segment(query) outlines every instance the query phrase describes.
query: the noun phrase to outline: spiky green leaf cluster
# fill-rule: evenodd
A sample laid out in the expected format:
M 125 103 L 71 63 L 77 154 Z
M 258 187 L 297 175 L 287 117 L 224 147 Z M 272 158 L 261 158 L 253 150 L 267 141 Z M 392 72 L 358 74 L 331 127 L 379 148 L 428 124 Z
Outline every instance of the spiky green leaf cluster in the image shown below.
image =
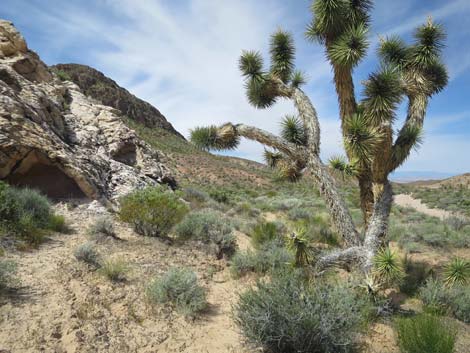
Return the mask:
M 401 87 L 401 79 L 399 71 L 389 66 L 387 67 L 383 67 L 379 72 L 371 74 L 365 84 L 364 97 L 362 104 L 365 113 L 369 119 L 377 124 L 385 120 L 391 121 L 393 119 L 395 111 L 402 98 L 403 91 Z
M 328 56 L 333 64 L 339 65 L 345 67 L 355 67 L 364 56 L 366 55 L 368 46 L 367 35 L 367 27 L 362 23 L 361 23 L 355 27 L 352 27 L 343 33 L 328 49 Z
M 248 78 L 253 78 L 262 76 L 263 72 L 262 73 L 263 67 L 263 59 L 261 53 L 254 51 L 243 51 L 239 61 L 239 67 L 243 75 Z
M 441 59 L 441 54 L 446 36 L 442 26 L 429 20 L 427 23 L 417 28 L 415 35 L 415 43 L 408 47 L 402 40 L 397 37 L 390 37 L 382 40 L 378 52 L 383 62 L 388 65 L 396 66 L 404 75 L 408 88 L 408 95 L 423 94 L 430 96 L 439 92 L 448 84 L 448 75 L 447 70 Z
M 281 30 L 277 30 L 271 37 L 270 49 L 271 59 L 271 68 L 270 72 L 277 77 L 281 79 L 284 83 L 288 83 L 291 78 L 294 68 L 295 52 L 295 48 L 293 39 L 291 34 Z
M 201 149 L 206 151 L 213 150 L 217 151 L 226 150 L 230 150 L 234 149 L 239 145 L 240 139 L 238 135 L 231 129 L 226 125 L 219 127 L 212 125 L 207 127 L 197 127 L 191 130 L 190 131 L 190 141 L 197 147 Z
M 314 0 L 311 8 L 314 18 L 307 28 L 306 35 L 308 39 L 318 41 L 326 46 L 328 56 L 333 65 L 351 68 L 357 65 L 361 59 L 365 56 L 368 46 L 367 37 L 367 32 L 370 20 L 369 13 L 372 7 L 372 1 L 368 0 Z
M 308 266 L 311 262 L 311 253 L 308 246 L 308 242 L 305 236 L 306 236 L 307 231 L 305 227 L 298 227 L 295 232 L 291 234 L 288 238 L 288 247 L 294 254 L 294 261 L 293 266 L 302 268 Z
M 358 175 L 359 173 L 356 163 L 348 163 L 348 162 L 344 156 L 334 156 L 329 159 L 329 166 L 334 170 L 344 177 L 350 177 Z
M 406 160 L 409 155 L 409 151 L 413 148 L 418 149 L 423 142 L 423 132 L 422 128 L 414 125 L 406 125 L 400 132 L 397 138 L 393 152 L 393 156 L 394 161 L 400 161 L 402 163 Z
M 302 122 L 298 117 L 290 115 L 286 115 L 281 122 L 281 135 L 285 140 L 294 144 L 305 146 L 307 143 L 307 137 L 306 132 L 304 126 Z
M 263 157 L 266 163 L 270 168 L 274 168 L 276 167 L 278 163 L 283 157 L 282 153 L 276 151 L 272 151 L 265 149 L 264 148 L 264 152 Z
M 264 109 L 270 107 L 277 101 L 278 95 L 277 89 L 275 84 L 270 78 L 268 74 L 264 74 L 258 77 L 254 77 L 248 80 L 246 84 L 247 96 L 249 103 L 255 107 L 260 109 Z
M 402 39 L 397 36 L 392 36 L 381 40 L 381 44 L 378 49 L 378 53 L 384 63 L 388 65 L 394 65 L 400 67 L 404 67 L 407 63 L 410 53 L 410 49 Z
M 445 283 L 449 286 L 460 285 L 466 285 L 470 280 L 470 261 L 460 258 L 454 258 L 450 263 L 445 266 L 444 271 L 444 279 Z
M 379 145 L 382 140 L 383 136 L 370 122 L 364 114 L 356 114 L 345 120 L 344 128 L 345 130 L 344 144 L 348 155 L 352 156 L 361 163 L 364 163 L 371 160 Z
M 306 83 L 307 81 L 304 74 L 300 71 L 297 70 L 293 72 L 291 79 L 291 83 L 292 87 L 297 88 L 298 88 Z
M 411 59 L 413 63 L 419 66 L 425 66 L 433 62 L 438 59 L 444 46 L 444 41 L 446 37 L 445 33 L 443 30 L 442 25 L 434 23 L 431 19 L 427 23 L 417 28 L 415 34 L 416 42 L 412 49 Z
M 374 266 L 373 271 L 374 275 L 378 280 L 386 285 L 391 285 L 396 284 L 403 280 L 405 273 L 403 268 L 403 264 L 401 260 L 396 253 L 392 251 L 389 247 L 384 247 L 378 252 L 374 258 L 373 263 Z

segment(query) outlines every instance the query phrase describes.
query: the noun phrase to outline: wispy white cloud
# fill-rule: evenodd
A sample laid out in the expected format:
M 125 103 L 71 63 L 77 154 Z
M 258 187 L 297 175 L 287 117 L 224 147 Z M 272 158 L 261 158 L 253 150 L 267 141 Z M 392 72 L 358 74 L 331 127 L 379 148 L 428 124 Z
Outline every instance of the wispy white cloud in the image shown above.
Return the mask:
M 47 4 L 38 0 L 6 0 L 8 13 L 14 18 L 24 18 L 23 22 L 50 40 L 41 55 L 59 52 L 73 44 L 84 48 L 75 54 L 75 62 L 85 62 L 96 67 L 138 96 L 152 103 L 162 111 L 178 130 L 186 134 L 194 126 L 231 121 L 252 124 L 273 132 L 278 132 L 280 117 L 294 111 L 291 102 L 283 101 L 268 110 L 256 110 L 249 105 L 244 94 L 243 83 L 236 63 L 242 49 L 260 49 L 267 58 L 268 36 L 280 26 L 301 31 L 299 17 L 303 20 L 309 2 L 305 0 L 305 11 L 297 16 L 292 12 L 293 4 L 278 0 L 245 0 L 231 1 L 209 0 L 183 0 L 179 1 L 161 0 L 98 0 L 93 2 L 48 0 Z M 297 34 L 298 57 L 309 79 L 306 89 L 319 113 L 322 130 L 322 154 L 324 158 L 343 152 L 331 70 L 320 48 L 307 43 Z M 431 1 L 427 10 L 420 1 L 397 0 L 392 2 L 377 2 L 372 40 L 378 41 L 374 33 L 407 35 L 431 13 L 435 19 L 449 21 L 450 17 L 470 13 L 470 0 Z M 451 124 L 452 118 L 437 120 L 432 118 L 426 122 L 427 132 L 426 142 L 419 154 L 414 154 L 404 168 L 411 170 L 438 170 L 455 169 L 459 158 L 470 163 L 462 148 L 467 147 L 465 135 L 455 137 L 440 134 L 440 129 Z M 470 58 L 463 49 L 459 51 L 459 44 L 453 36 L 448 58 L 452 77 L 466 73 L 470 67 Z M 244 141 L 237 154 L 251 159 L 260 160 L 263 147 L 253 142 Z M 369 72 L 374 53 L 372 49 L 369 59 L 358 71 L 360 75 Z M 443 156 L 448 155 L 445 166 L 433 160 L 436 155 Z M 454 111 L 449 116 L 456 118 L 464 116 Z M 460 44 L 460 47 L 470 49 L 468 44 Z M 434 146 L 439 142 L 439 152 Z

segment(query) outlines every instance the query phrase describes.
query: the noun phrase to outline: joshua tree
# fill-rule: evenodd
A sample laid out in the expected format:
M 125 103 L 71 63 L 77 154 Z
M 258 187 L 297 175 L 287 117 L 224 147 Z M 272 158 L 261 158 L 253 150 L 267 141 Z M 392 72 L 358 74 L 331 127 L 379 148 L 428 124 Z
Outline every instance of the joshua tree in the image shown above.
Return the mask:
M 280 98 L 292 100 L 297 110 L 297 116 L 284 118 L 281 137 L 251 126 L 228 123 L 221 126 L 198 128 L 192 131 L 192 141 L 203 148 L 219 150 L 236 148 L 241 136 L 256 141 L 275 150 L 265 152 L 265 157 L 271 166 L 278 166 L 290 179 L 295 180 L 307 169 L 317 184 L 329 210 L 333 223 L 343 240 L 344 248 L 326 255 L 318 260 L 317 267 L 320 271 L 330 265 L 360 265 L 367 272 L 377 251 L 385 242 L 392 199 L 392 190 L 387 176 L 407 159 L 413 149 L 420 145 L 423 125 L 429 99 L 445 87 L 448 79 L 446 69 L 441 60 L 441 51 L 445 37 L 442 27 L 431 20 L 416 29 L 413 43 L 408 45 L 398 37 L 380 38 L 378 53 L 381 64 L 363 83 L 362 99 L 358 101 L 355 94 L 352 74 L 354 69 L 367 53 L 370 18 L 372 0 L 315 0 L 312 5 L 313 21 L 307 26 L 306 36 L 310 40 L 319 42 L 324 48 L 328 60 L 332 67 L 339 105 L 339 115 L 346 157 L 333 157 L 327 167 L 320 159 L 320 126 L 315 108 L 301 88 L 305 81 L 302 74 L 294 68 L 295 47 L 291 35 L 281 30 L 272 35 L 270 43 L 271 66 L 265 70 L 262 55 L 256 51 L 243 51 L 239 62 L 241 71 L 245 79 L 248 100 L 254 106 L 262 109 L 270 107 Z M 361 207 L 364 219 L 364 230 L 358 230 L 332 176 L 333 168 L 358 179 L 360 191 Z M 396 111 L 402 99 L 407 99 L 408 110 L 404 125 L 394 134 Z

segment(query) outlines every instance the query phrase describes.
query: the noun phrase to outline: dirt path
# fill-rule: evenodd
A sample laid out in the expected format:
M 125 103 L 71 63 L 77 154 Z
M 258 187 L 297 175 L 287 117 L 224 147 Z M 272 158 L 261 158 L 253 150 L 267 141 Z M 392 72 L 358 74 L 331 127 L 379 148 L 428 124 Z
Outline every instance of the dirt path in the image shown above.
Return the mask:
M 22 284 L 18 292 L 0 300 L 0 352 L 18 353 L 27 352 L 142 352 L 239 353 L 246 352 L 239 334 L 231 319 L 231 311 L 238 291 L 244 283 L 232 280 L 223 261 L 217 260 L 192 244 L 168 245 L 156 239 L 139 237 L 124 225 L 116 223 L 117 233 L 124 241 L 109 239 L 96 245 L 103 257 L 125 259 L 132 269 L 125 283 L 112 283 L 74 258 L 73 252 L 76 247 L 88 240 L 86 227 L 98 215 L 95 209 L 87 210 L 88 204 L 69 211 L 64 207 L 60 210 L 71 223 L 74 233 L 68 235 L 60 234 L 54 235 L 36 251 L 15 253 L 8 256 L 18 263 L 18 275 Z M 194 321 L 186 319 L 167 306 L 151 306 L 145 298 L 145 288 L 149 281 L 173 266 L 188 266 L 197 273 L 201 283 L 208 289 L 209 310 Z
M 451 212 L 445 210 L 434 208 L 429 208 L 426 204 L 422 203 L 420 199 L 414 199 L 411 195 L 405 194 L 399 194 L 394 196 L 394 202 L 398 205 L 404 207 L 408 207 L 413 208 L 418 211 L 424 214 L 431 216 L 436 217 L 442 220 L 455 215 Z

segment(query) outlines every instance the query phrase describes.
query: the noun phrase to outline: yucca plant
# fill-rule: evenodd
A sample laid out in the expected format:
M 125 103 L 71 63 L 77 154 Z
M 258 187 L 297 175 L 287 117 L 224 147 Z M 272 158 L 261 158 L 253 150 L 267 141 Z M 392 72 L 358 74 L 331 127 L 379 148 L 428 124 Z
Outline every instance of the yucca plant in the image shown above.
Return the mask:
M 444 269 L 444 280 L 445 284 L 449 286 L 460 285 L 465 285 L 469 282 L 470 276 L 470 262 L 464 259 L 460 258 L 454 258 L 451 262 L 446 265 Z
M 315 107 L 300 87 L 307 81 L 295 66 L 295 47 L 292 34 L 279 28 L 271 37 L 269 43 L 270 62 L 268 66 L 260 51 L 243 51 L 239 61 L 239 67 L 244 78 L 248 103 L 259 109 L 269 108 L 281 99 L 291 100 L 296 109 L 295 115 L 283 118 L 279 136 L 252 126 L 229 123 L 217 128 L 209 127 L 207 131 L 193 130 L 191 139 L 195 144 L 207 149 L 235 148 L 242 137 L 254 140 L 276 151 L 276 155 L 266 155 L 268 164 L 279 169 L 282 176 L 292 181 L 298 181 L 306 171 L 312 176 L 324 199 L 337 232 L 342 238 L 345 249 L 320 257 L 316 264 L 319 270 L 334 265 L 349 267 L 353 264 L 361 264 L 365 273 L 370 273 L 376 252 L 385 244 L 392 199 L 392 189 L 388 179 L 389 174 L 398 168 L 422 142 L 423 124 L 430 99 L 447 85 L 448 75 L 441 57 L 445 36 L 442 26 L 430 19 L 416 29 L 412 43 L 407 43 L 395 36 L 381 38 L 377 49 L 380 65 L 364 80 L 356 80 L 363 83 L 362 96 L 357 98 L 352 72 L 365 56 L 369 46 L 370 16 L 373 0 L 313 0 L 311 8 L 313 18 L 306 31 L 306 38 L 323 46 L 328 61 L 332 68 L 339 105 L 339 114 L 345 154 L 344 158 L 333 157 L 330 164 L 336 172 L 356 178 L 360 189 L 360 204 L 365 227 L 364 234 L 355 227 L 351 214 L 336 184 L 331 168 L 326 168 L 320 157 L 320 125 Z M 398 120 L 399 106 L 405 100 L 407 104 L 406 117 Z M 405 121 L 401 127 L 395 125 L 400 121 Z
M 397 284 L 402 281 L 405 275 L 403 267 L 403 263 L 399 256 L 388 247 L 384 247 L 374 256 L 373 274 L 379 281 L 385 285 L 392 285 Z
M 294 254 L 294 261 L 293 265 L 296 267 L 304 267 L 308 266 L 311 262 L 312 258 L 311 257 L 311 253 L 308 246 L 308 242 L 306 238 L 305 239 L 306 229 L 304 228 L 297 228 L 297 230 L 291 234 L 288 238 L 288 247 Z

